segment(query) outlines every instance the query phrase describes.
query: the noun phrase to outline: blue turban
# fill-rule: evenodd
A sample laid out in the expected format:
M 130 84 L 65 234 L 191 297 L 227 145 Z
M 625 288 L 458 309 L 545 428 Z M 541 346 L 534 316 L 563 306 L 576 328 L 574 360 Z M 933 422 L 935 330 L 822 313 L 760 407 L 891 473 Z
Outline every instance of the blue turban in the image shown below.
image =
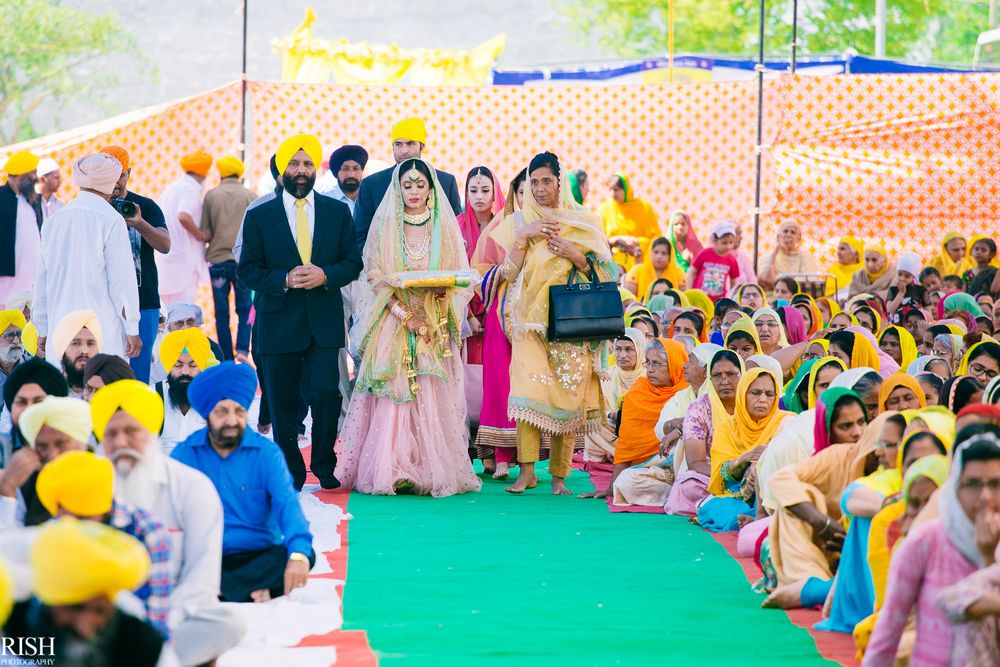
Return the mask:
M 356 145 L 345 145 L 335 150 L 331 155 L 329 159 L 329 169 L 335 176 L 345 161 L 351 160 L 357 162 L 363 170 L 367 163 L 369 157 L 367 152 L 363 147 Z
M 208 368 L 197 375 L 191 382 L 188 389 L 188 398 L 191 405 L 199 415 L 206 419 L 208 415 L 221 400 L 231 399 L 248 410 L 257 391 L 257 379 L 255 371 L 248 364 L 238 364 L 232 361 L 227 361 Z

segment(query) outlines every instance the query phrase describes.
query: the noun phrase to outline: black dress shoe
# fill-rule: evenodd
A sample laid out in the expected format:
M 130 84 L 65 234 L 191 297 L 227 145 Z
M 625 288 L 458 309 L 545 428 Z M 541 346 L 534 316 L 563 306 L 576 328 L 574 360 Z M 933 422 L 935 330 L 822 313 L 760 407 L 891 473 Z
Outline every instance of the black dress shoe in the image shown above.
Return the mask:
M 326 475 L 316 475 L 322 488 L 328 490 L 338 489 L 341 485 L 341 482 L 332 474 Z

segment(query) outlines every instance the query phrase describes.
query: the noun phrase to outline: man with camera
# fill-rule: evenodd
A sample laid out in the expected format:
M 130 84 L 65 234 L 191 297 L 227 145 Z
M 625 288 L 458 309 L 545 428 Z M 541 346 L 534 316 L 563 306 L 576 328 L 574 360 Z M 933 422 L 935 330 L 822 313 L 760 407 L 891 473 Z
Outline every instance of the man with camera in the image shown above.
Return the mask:
M 122 173 L 122 164 L 115 158 L 104 153 L 96 153 L 80 158 L 72 168 L 72 178 L 80 190 L 76 198 L 49 218 L 42 227 L 39 265 L 34 291 L 32 319 L 39 333 L 37 356 L 45 357 L 46 339 L 58 323 L 70 312 L 91 309 L 96 314 L 103 337 L 103 352 L 127 358 L 138 356 L 142 347 L 139 332 L 139 296 L 135 267 L 132 261 L 128 231 L 121 214 L 108 203 Z M 59 357 L 49 360 L 59 364 Z
M 138 286 L 140 315 L 139 332 L 143 347 L 138 355 L 128 360 L 137 379 L 145 383 L 149 382 L 153 348 L 158 329 L 160 306 L 158 272 L 153 251 L 166 254 L 170 251 L 171 241 L 165 218 L 159 206 L 151 199 L 129 191 L 127 187 L 132 170 L 130 155 L 123 147 L 111 145 L 104 148 L 100 151 L 115 158 L 122 164 L 122 171 L 113 191 L 110 202 L 123 217 L 127 226 Z

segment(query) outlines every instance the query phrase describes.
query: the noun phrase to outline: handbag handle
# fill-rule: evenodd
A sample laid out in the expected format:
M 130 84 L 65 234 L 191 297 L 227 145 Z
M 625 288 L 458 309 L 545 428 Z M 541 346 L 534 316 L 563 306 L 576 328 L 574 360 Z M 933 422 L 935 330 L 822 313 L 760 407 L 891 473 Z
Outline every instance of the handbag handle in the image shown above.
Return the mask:
M 590 274 L 591 282 L 596 282 L 596 276 L 597 276 L 595 267 L 591 257 L 585 256 L 590 269 Z M 574 263 L 568 278 L 567 285 L 571 285 L 575 283 L 577 278 L 578 270 Z

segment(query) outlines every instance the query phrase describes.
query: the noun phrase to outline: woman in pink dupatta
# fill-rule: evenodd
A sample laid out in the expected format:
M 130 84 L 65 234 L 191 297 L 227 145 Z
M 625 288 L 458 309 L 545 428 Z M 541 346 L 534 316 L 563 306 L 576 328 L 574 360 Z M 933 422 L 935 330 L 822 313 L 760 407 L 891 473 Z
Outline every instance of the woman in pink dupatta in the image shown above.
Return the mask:
M 509 478 L 509 468 L 516 458 L 516 423 L 508 417 L 508 401 L 510 390 L 510 368 L 512 348 L 506 332 L 503 307 L 507 286 L 498 269 L 506 257 L 506 251 L 489 237 L 489 232 L 515 211 L 515 199 L 520 210 L 526 173 L 522 170 L 510 184 L 504 208 L 485 229 L 475 231 L 479 236 L 469 264 L 483 276 L 478 296 L 484 315 L 482 319 L 482 406 L 476 440 L 477 455 L 484 461 L 484 471 L 489 472 L 495 460 L 494 479 L 505 479 Z M 494 190 L 499 194 L 499 186 Z
M 467 257 L 471 261 L 482 233 L 496 215 L 504 210 L 505 200 L 500 183 L 491 170 L 483 165 L 471 169 L 466 177 L 464 211 L 456 218 L 465 243 Z M 480 423 L 483 389 L 484 322 L 486 315 L 483 301 L 477 293 L 469 304 L 467 316 L 468 329 L 463 346 L 465 378 L 465 387 L 469 420 L 474 426 Z M 487 472 L 492 472 L 488 465 Z

